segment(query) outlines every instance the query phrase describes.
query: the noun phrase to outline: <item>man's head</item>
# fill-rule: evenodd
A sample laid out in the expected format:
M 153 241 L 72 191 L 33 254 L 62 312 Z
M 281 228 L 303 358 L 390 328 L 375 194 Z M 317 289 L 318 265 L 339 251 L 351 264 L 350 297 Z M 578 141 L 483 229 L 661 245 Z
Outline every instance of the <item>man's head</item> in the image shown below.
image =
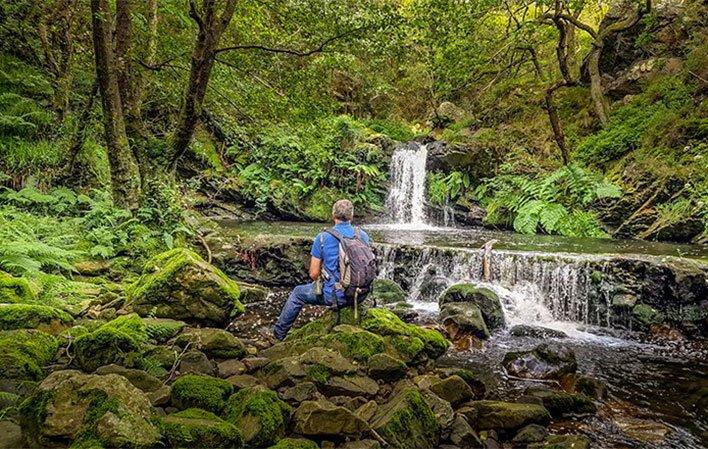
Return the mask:
M 342 199 L 335 202 L 332 209 L 332 214 L 334 222 L 348 222 L 352 220 L 354 211 L 353 205 L 351 201 L 346 199 Z

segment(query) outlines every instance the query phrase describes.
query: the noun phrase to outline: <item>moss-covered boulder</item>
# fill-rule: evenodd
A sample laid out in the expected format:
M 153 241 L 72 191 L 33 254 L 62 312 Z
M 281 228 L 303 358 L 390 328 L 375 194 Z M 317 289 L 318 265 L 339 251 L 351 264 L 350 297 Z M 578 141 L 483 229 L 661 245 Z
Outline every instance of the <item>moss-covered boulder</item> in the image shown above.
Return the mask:
M 199 408 L 219 414 L 225 408 L 226 401 L 233 392 L 233 387 L 228 381 L 210 376 L 204 375 L 189 374 L 180 377 L 172 384 L 171 401 L 172 405 L 178 409 Z
M 4 386 L 3 390 L 11 390 L 16 383 L 25 380 L 40 380 L 45 376 L 44 368 L 56 355 L 59 345 L 57 338 L 38 330 L 14 330 L 0 332 L 0 385 Z
M 144 318 L 143 321 L 146 327 L 146 331 L 149 339 L 157 343 L 163 343 L 179 334 L 187 325 L 185 322 L 166 318 Z
M 193 348 L 201 351 L 210 357 L 216 358 L 227 359 L 239 358 L 244 356 L 246 352 L 245 345 L 231 333 L 223 329 L 209 328 L 193 328 L 185 331 L 176 338 L 175 343 L 177 346 L 184 347 L 188 344 Z
M 375 379 L 379 379 L 390 382 L 398 380 L 406 376 L 407 368 L 406 364 L 399 359 L 387 354 L 375 354 L 369 358 L 367 363 L 369 376 Z
M 193 447 L 204 448 L 241 448 L 243 443 L 240 430 L 232 424 L 207 411 L 195 408 L 191 408 L 167 416 L 160 419 L 160 427 L 168 447 L 177 448 Z
M 238 285 L 217 268 L 203 260 L 198 254 L 183 248 L 177 248 L 156 256 L 146 263 L 144 273 L 138 281 L 128 289 L 130 304 L 134 311 L 143 316 L 151 316 L 176 319 L 194 323 L 222 326 L 228 323 L 229 319 L 242 313 L 245 309 L 239 300 L 240 292 Z
M 565 416 L 596 413 L 596 407 L 591 399 L 581 394 L 568 393 L 564 391 L 552 390 L 540 387 L 527 389 L 526 394 L 532 397 L 540 399 L 544 406 L 554 418 L 560 418 Z
M 441 308 L 448 303 L 463 303 L 465 302 L 475 304 L 479 309 L 489 330 L 492 331 L 505 327 L 505 321 L 503 309 L 498 295 L 491 289 L 473 284 L 468 284 L 464 283 L 454 285 L 448 288 L 440 297 L 439 302 Z
M 383 309 L 376 308 L 368 310 L 361 323 L 362 328 L 373 333 L 384 336 L 391 336 L 417 338 L 423 342 L 426 355 L 432 359 L 436 359 L 446 352 L 449 346 L 449 342 L 444 337 L 441 333 L 433 329 L 424 328 L 416 325 L 403 322 L 400 318 L 390 311 Z
M 438 446 L 441 430 L 435 415 L 418 390 L 412 388 L 402 391 L 381 407 L 371 421 L 371 427 L 385 440 L 393 447 L 401 449 L 432 449 Z
M 152 422 L 152 410 L 150 402 L 146 395 L 132 385 L 124 377 L 113 374 L 103 376 L 85 374 L 75 370 L 65 370 L 52 373 L 42 382 L 31 396 L 23 402 L 20 407 L 22 426 L 26 436 L 34 445 L 41 446 L 64 445 L 68 440 L 85 447 L 121 447 L 144 448 L 151 447 L 157 444 L 161 435 Z
M 227 420 L 235 425 L 241 430 L 246 446 L 261 447 L 271 445 L 275 443 L 284 436 L 291 412 L 291 407 L 279 399 L 277 394 L 273 391 L 262 387 L 255 387 L 240 390 L 229 398 L 224 413 Z
M 509 374 L 519 377 L 537 379 L 558 379 L 567 374 L 571 374 L 575 372 L 577 368 L 577 361 L 574 353 L 570 348 L 556 344 L 552 344 L 544 343 L 529 351 L 515 351 L 507 353 L 504 358 L 502 363 Z
M 479 338 L 486 339 L 490 337 L 490 333 L 485 322 L 482 314 L 480 310 L 475 304 L 467 303 L 451 302 L 443 305 L 440 311 L 440 319 L 445 326 L 455 326 L 455 333 L 461 332 L 465 334 L 472 334 Z
M 0 271 L 0 303 L 8 303 L 12 304 L 25 303 L 30 303 L 36 300 L 36 292 L 31 283 L 26 278 L 20 277 L 15 277 L 3 271 Z
M 328 401 L 324 400 L 316 401 L 303 401 L 293 414 L 294 431 L 299 434 L 306 436 L 329 437 L 335 437 L 339 438 L 349 436 L 358 437 L 369 428 L 366 422 L 347 408 L 335 405 Z
M 119 365 L 112 364 L 99 367 L 95 372 L 95 374 L 102 375 L 115 374 L 124 377 L 133 385 L 142 391 L 147 392 L 155 391 L 163 387 L 162 382 L 156 377 L 142 370 L 138 369 L 127 368 Z
M 55 330 L 59 330 L 69 325 L 73 322 L 72 316 L 62 310 L 53 307 L 35 304 L 0 304 L 0 330 L 31 329 L 38 329 L 46 331 Z
M 454 406 L 456 406 L 474 397 L 474 393 L 472 389 L 463 378 L 457 375 L 452 375 L 431 385 L 430 390 L 441 398 L 449 402 Z
M 297 438 L 284 438 L 274 445 L 269 447 L 268 449 L 319 449 L 319 446 L 313 441 L 305 439 Z
M 393 281 L 385 279 L 376 279 L 372 285 L 372 291 L 369 295 L 368 299 L 375 300 L 377 304 L 383 305 L 396 303 L 406 301 L 406 295 L 404 291 L 400 286 L 400 285 Z
M 542 406 L 537 404 L 504 402 L 500 401 L 482 400 L 484 401 L 474 401 L 467 404 L 468 407 L 476 412 L 474 413 L 464 413 L 469 418 L 475 418 L 470 420 L 470 424 L 478 430 L 494 430 L 509 433 L 515 432 L 527 425 L 532 424 L 547 425 L 550 420 L 550 413 Z
M 77 338 L 74 344 L 76 362 L 84 371 L 92 372 L 101 366 L 115 363 L 122 364 L 130 353 L 139 352 L 148 341 L 146 327 L 141 318 L 136 313 L 122 316 L 102 325 L 98 329 Z
M 300 355 L 275 360 L 264 367 L 260 373 L 261 379 L 272 388 L 279 388 L 283 386 L 291 386 L 304 381 L 309 381 L 324 385 L 334 376 L 350 375 L 357 371 L 358 367 L 338 352 L 327 348 L 315 347 Z

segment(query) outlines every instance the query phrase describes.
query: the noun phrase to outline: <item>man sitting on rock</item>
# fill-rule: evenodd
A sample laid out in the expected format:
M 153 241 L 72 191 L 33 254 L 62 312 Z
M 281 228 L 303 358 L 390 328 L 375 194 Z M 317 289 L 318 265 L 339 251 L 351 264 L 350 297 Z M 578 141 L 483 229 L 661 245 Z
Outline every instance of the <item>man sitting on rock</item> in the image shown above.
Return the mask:
M 309 276 L 314 282 L 296 286 L 289 296 L 273 329 L 273 334 L 276 339 L 283 341 L 305 304 L 314 305 L 322 305 L 330 307 L 340 307 L 347 304 L 344 291 L 338 288 L 340 277 L 340 267 L 339 263 L 340 243 L 336 235 L 349 239 L 356 237 L 369 245 L 369 237 L 365 232 L 352 226 L 351 222 L 353 218 L 353 205 L 351 201 L 344 199 L 334 203 L 332 213 L 334 224 L 333 228 L 317 235 L 312 243 Z

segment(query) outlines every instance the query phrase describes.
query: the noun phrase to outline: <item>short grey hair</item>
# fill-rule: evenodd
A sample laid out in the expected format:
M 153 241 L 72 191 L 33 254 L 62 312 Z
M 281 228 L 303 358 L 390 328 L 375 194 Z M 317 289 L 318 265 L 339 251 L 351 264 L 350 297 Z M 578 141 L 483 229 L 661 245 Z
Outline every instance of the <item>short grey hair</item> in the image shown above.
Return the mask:
M 335 202 L 333 206 L 332 211 L 333 218 L 343 221 L 350 221 L 353 219 L 354 209 L 353 205 L 351 201 L 347 199 L 342 199 Z

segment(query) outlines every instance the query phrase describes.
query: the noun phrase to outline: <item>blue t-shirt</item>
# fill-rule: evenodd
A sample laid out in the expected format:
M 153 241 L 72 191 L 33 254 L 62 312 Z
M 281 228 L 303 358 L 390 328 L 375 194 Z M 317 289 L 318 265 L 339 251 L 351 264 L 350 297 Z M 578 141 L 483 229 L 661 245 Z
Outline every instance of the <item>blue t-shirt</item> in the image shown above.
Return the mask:
M 339 299 L 344 297 L 343 292 L 339 290 L 335 290 L 335 283 L 339 281 L 340 277 L 339 266 L 339 242 L 335 237 L 326 232 L 322 232 L 314 239 L 310 255 L 322 260 L 322 267 L 329 274 L 329 278 L 323 281 L 323 296 L 327 302 L 331 302 L 331 298 L 336 294 Z M 335 224 L 334 229 L 345 237 L 353 237 L 355 233 L 355 228 L 348 222 Z M 364 231 L 360 229 L 360 238 L 369 245 L 370 241 L 368 236 Z

